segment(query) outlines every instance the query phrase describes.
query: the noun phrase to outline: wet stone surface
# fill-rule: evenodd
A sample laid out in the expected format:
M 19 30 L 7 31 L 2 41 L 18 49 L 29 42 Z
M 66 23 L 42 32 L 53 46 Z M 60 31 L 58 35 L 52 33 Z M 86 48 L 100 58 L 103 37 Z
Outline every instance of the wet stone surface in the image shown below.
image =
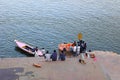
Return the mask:
M 24 68 L 8 68 L 6 69 L 0 69 L 0 79 L 3 80 L 19 80 L 19 75 L 16 74 L 18 73 L 22 73 L 24 70 Z

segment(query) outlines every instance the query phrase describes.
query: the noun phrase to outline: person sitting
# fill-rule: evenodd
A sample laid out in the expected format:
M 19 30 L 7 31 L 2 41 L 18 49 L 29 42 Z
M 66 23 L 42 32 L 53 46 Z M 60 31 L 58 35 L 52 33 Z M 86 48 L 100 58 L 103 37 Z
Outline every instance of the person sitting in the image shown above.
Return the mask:
M 91 59 L 92 58 L 95 58 L 95 54 L 90 54 Z
M 43 55 L 44 57 L 46 52 L 46 51 L 43 47 L 41 50 Z
M 55 49 L 51 56 L 52 61 L 56 61 L 57 59 L 57 53 Z
M 61 53 L 59 55 L 59 60 L 64 61 L 66 60 L 66 57 L 64 52 L 62 50 Z
M 37 51 L 36 52 L 38 51 L 38 47 L 36 47 L 32 49 L 32 53 L 33 52 Z
M 77 48 L 76 44 L 73 48 L 73 56 L 75 57 L 77 53 L 76 54 L 77 50 Z
M 49 51 L 46 51 L 45 58 L 46 61 L 51 61 L 50 56 L 51 58 L 51 54 L 49 54 Z

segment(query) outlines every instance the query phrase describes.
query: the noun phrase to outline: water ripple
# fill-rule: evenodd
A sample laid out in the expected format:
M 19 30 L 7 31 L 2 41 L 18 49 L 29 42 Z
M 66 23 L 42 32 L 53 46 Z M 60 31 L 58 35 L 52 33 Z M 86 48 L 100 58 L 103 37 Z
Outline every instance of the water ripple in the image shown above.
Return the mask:
M 79 32 L 83 33 L 83 40 L 87 41 L 88 49 L 97 50 L 104 50 L 113 51 L 118 53 L 120 52 L 119 47 L 120 49 L 119 41 L 120 43 L 120 36 L 119 38 L 120 30 L 120 14 L 119 16 L 120 10 L 120 4 L 119 6 L 120 1 L 118 0 L 80 0 L 34 0 L 36 1 L 30 0 L 12 0 L 14 1 L 6 0 L 0 0 L 0 46 L 0 57 L 22 57 L 26 55 L 22 54 L 15 49 L 15 46 L 14 39 L 17 39 L 32 45 L 34 46 L 38 46 L 40 48 L 44 47 L 45 48 L 51 52 L 54 50 L 52 49 L 57 49 L 58 44 L 64 42 L 71 42 L 75 40 L 77 40 L 77 35 Z

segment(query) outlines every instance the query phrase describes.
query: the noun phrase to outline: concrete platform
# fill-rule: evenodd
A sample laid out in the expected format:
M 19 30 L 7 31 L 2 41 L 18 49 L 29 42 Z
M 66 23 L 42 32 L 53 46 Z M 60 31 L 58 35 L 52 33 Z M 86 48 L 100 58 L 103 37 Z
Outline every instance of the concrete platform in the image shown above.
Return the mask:
M 120 55 L 117 54 L 117 53 L 105 51 L 95 51 L 91 53 L 97 54 L 96 55 L 98 60 L 100 65 L 101 65 L 102 68 L 105 74 L 108 74 L 106 75 L 110 77 L 107 78 L 110 78 L 112 80 L 120 80 Z
M 80 64 L 78 61 L 79 58 L 75 57 L 76 58 L 67 58 L 66 61 L 62 61 L 48 62 L 44 62 L 46 61 L 42 58 L 34 58 L 30 57 L 32 58 L 0 58 L 0 79 L 3 80 L 108 80 L 108 79 L 100 66 L 98 62 L 94 62 L 92 59 L 88 59 L 86 60 L 87 64 Z M 33 63 L 38 63 L 42 66 L 41 68 L 37 68 L 33 66 Z

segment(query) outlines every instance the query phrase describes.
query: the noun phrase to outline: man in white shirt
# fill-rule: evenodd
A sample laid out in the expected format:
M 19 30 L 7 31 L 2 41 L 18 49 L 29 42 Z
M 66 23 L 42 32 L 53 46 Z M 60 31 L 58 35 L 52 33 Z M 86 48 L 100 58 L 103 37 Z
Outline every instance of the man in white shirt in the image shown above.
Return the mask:
M 73 48 L 73 56 L 76 56 L 77 47 L 75 45 Z
M 41 49 L 43 55 L 45 55 L 46 52 L 44 48 Z
M 49 51 L 46 51 L 45 58 L 46 61 L 51 61 L 51 54 L 49 54 Z
M 81 54 L 80 53 L 80 46 L 77 46 L 77 55 Z

